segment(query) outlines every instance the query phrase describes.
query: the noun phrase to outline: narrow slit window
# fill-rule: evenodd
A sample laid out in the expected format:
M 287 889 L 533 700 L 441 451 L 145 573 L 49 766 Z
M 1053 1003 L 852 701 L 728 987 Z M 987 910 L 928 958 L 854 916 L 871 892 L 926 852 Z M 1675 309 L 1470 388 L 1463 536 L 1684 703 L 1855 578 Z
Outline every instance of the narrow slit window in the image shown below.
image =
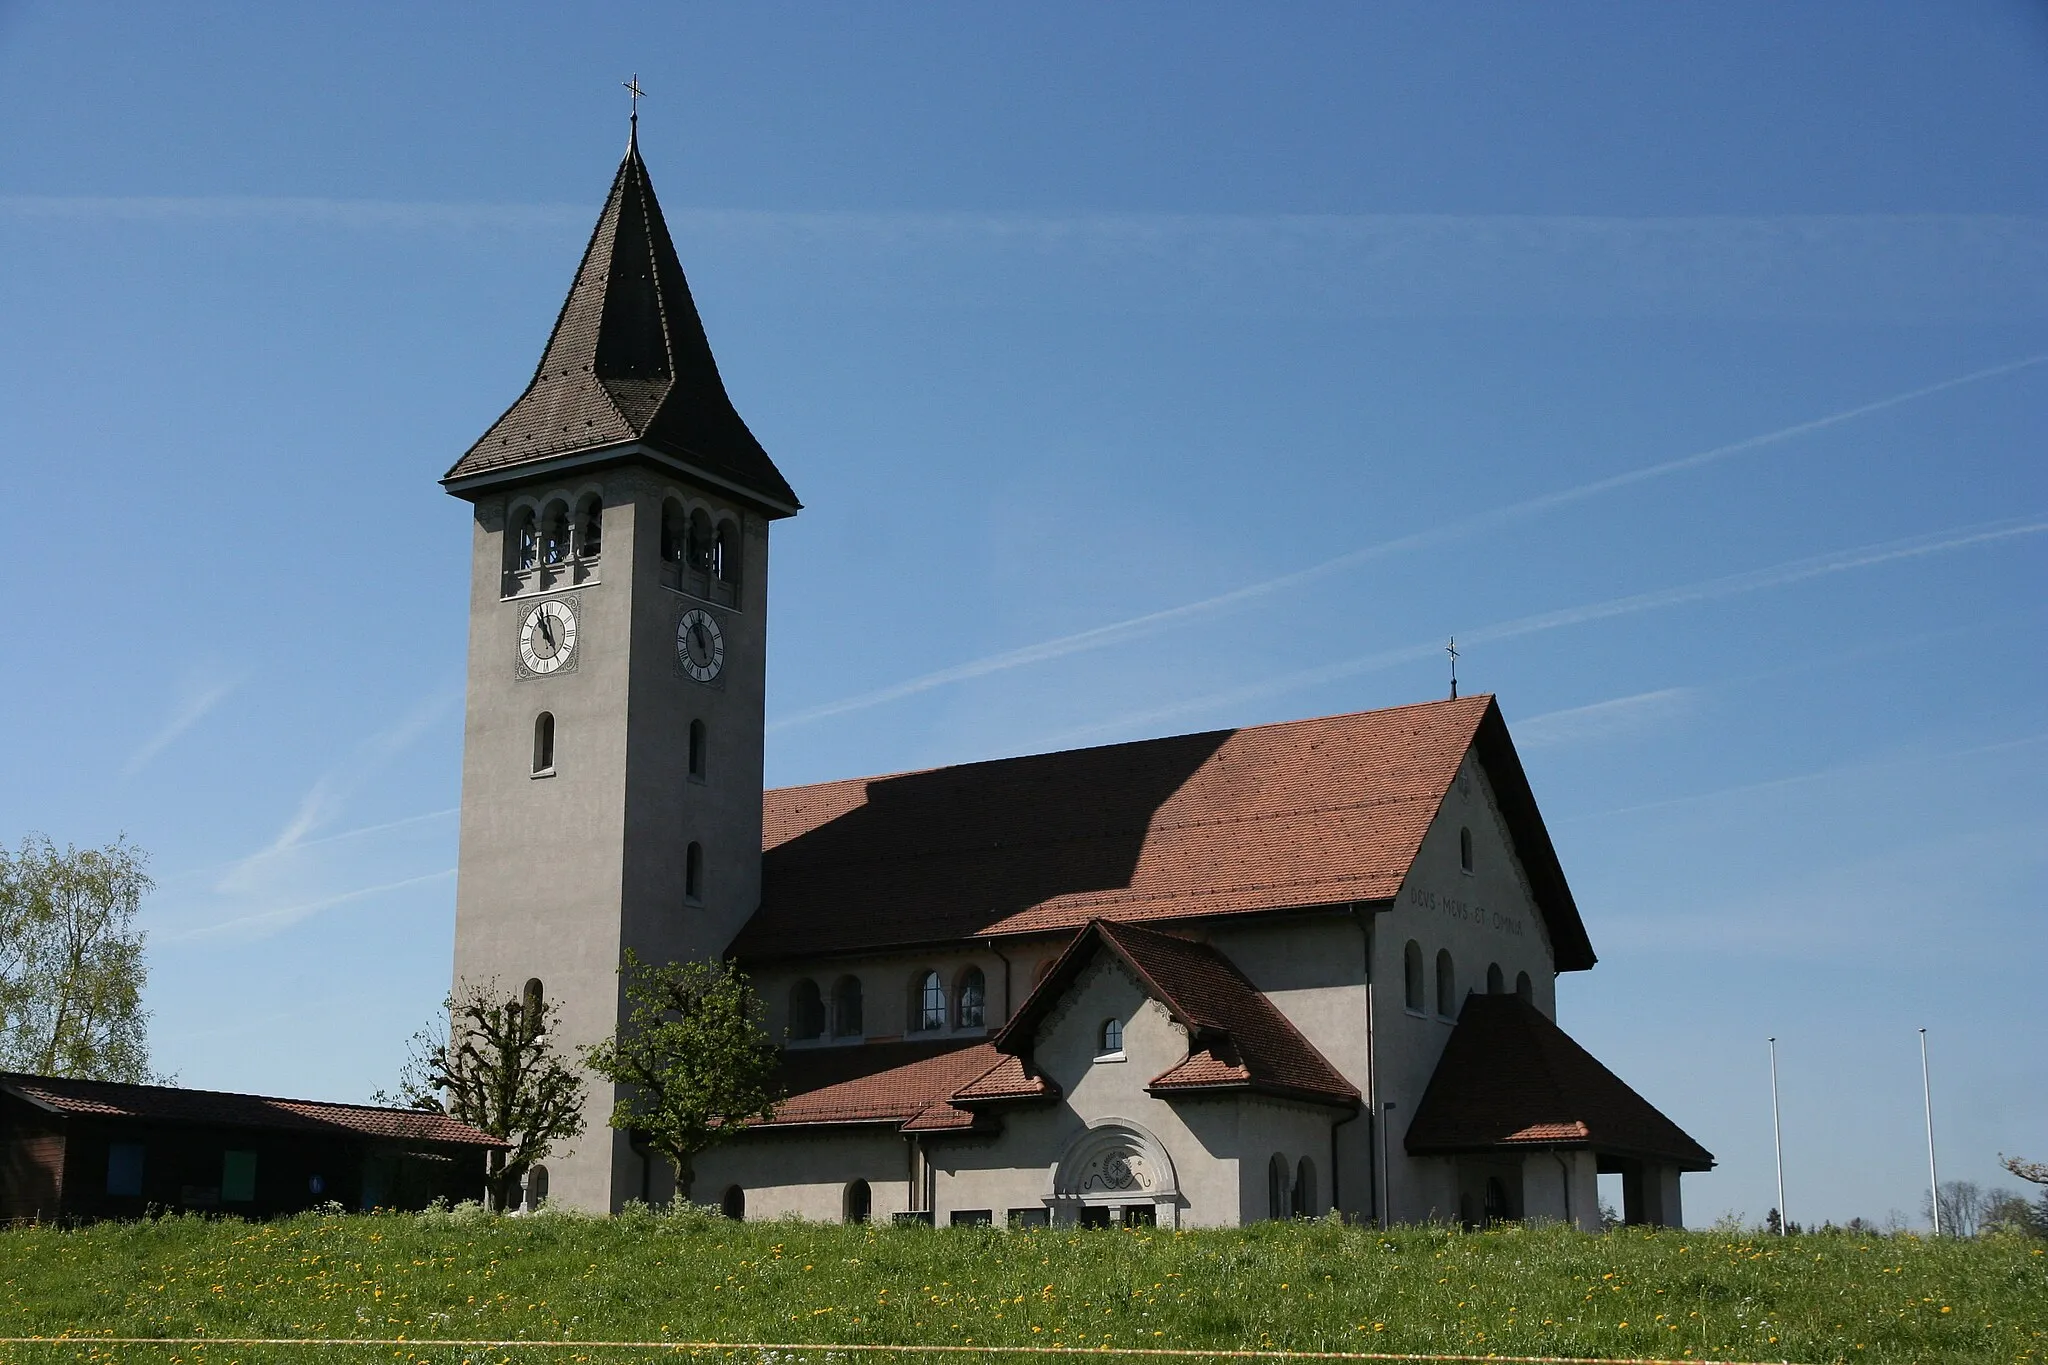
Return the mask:
M 537 715 L 534 725 L 532 763 L 531 771 L 536 776 L 552 773 L 555 761 L 555 719 L 551 713 L 543 711 Z
M 577 531 L 577 554 L 579 558 L 592 559 L 600 557 L 602 549 L 602 502 L 593 494 L 585 498 L 579 512 Z
M 1417 1013 L 1426 1012 L 1425 982 L 1422 950 L 1418 942 L 1411 940 L 1406 943 L 1404 954 L 1405 1004 L 1408 1010 Z
M 690 722 L 688 742 L 688 776 L 700 781 L 705 779 L 707 770 L 707 728 L 703 720 L 695 719 Z
M 1473 838 L 1469 827 L 1461 827 L 1459 837 L 1460 859 L 1462 872 L 1469 873 L 1474 872 L 1474 859 Z
M 1436 961 L 1436 1002 L 1438 1016 L 1448 1019 L 1455 1018 L 1457 1010 L 1457 1001 L 1455 995 L 1455 971 L 1452 957 L 1448 950 L 1439 950 Z
M 684 885 L 685 899 L 692 904 L 702 903 L 703 895 L 703 849 L 701 843 L 691 841 L 686 850 Z
M 1487 994 L 1492 995 L 1506 994 L 1506 988 L 1504 972 L 1498 963 L 1489 964 L 1487 975 Z
M 1526 970 L 1517 974 L 1515 994 L 1525 1001 L 1533 1001 L 1533 983 L 1530 975 Z

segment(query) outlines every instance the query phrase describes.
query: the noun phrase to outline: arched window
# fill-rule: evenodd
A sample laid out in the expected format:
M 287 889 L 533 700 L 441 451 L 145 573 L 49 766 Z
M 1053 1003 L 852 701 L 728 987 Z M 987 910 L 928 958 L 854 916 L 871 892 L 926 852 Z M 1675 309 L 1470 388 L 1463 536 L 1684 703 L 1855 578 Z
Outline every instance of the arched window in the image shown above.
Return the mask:
M 1487 994 L 1492 995 L 1500 995 L 1506 993 L 1505 979 L 1503 970 L 1498 963 L 1491 963 L 1487 971 Z
M 1518 973 L 1516 980 L 1515 994 L 1525 1001 L 1533 1001 L 1533 984 L 1530 975 L 1526 970 Z
M 1474 872 L 1474 854 L 1472 833 L 1468 827 L 1461 827 L 1459 837 L 1460 861 L 1462 870 L 1467 873 Z
M 794 1040 L 815 1040 L 823 1034 L 826 1022 L 823 998 L 815 979 L 803 978 L 796 982 L 790 989 L 788 1034 Z
M 1289 1165 L 1281 1154 L 1275 1153 L 1270 1159 L 1268 1168 L 1269 1184 L 1269 1217 L 1276 1220 L 1288 1218 L 1291 1212 L 1291 1192 L 1289 1188 Z
M 1438 1015 L 1446 1019 L 1456 1017 L 1455 973 L 1452 957 L 1448 950 L 1440 950 L 1436 959 L 1436 1003 Z
M 1416 1013 L 1426 1012 L 1426 1005 L 1423 954 L 1418 942 L 1409 939 L 1404 950 L 1405 1008 Z
M 738 582 L 740 570 L 740 527 L 734 522 L 728 520 L 718 523 L 714 551 L 714 574 L 722 583 L 733 584 Z
M 701 781 L 707 776 L 707 730 L 704 720 L 695 719 L 690 722 L 688 745 L 688 776 Z
M 548 505 L 541 520 L 541 541 L 540 550 L 542 562 L 547 565 L 559 565 L 570 557 L 570 517 L 567 505 L 558 501 Z
M 1313 1163 L 1307 1156 L 1303 1156 L 1298 1163 L 1293 1190 L 1292 1208 L 1294 1216 L 1304 1218 L 1317 1216 L 1320 1212 L 1315 1199 L 1315 1173 Z
M 870 1220 L 872 1209 L 872 1196 L 869 1184 L 865 1179 L 856 1179 L 847 1185 L 844 1196 L 844 1218 L 847 1223 L 865 1224 Z
M 1121 1054 L 1123 1050 L 1123 1025 L 1120 1019 L 1111 1018 L 1104 1021 L 1100 1027 L 1098 1038 L 1098 1055 L 1107 1056 Z
M 986 1025 L 985 976 L 979 967 L 970 967 L 961 976 L 957 990 L 955 1016 L 957 1026 L 962 1029 L 981 1028 Z
M 506 532 L 507 568 L 511 570 L 530 570 L 537 566 L 539 545 L 535 513 L 531 507 L 521 507 L 514 512 Z
M 660 535 L 660 557 L 664 562 L 679 563 L 685 556 L 687 518 L 682 505 L 677 499 L 669 498 L 663 502 Z
M 1057 957 L 1041 960 L 1033 970 L 1032 983 L 1034 988 L 1043 981 L 1057 962 Z
M 864 1032 L 862 985 L 858 977 L 848 975 L 840 978 L 833 987 L 831 1029 L 833 1037 L 860 1037 Z
M 549 1173 L 545 1165 L 535 1165 L 529 1170 L 526 1180 L 524 1207 L 529 1212 L 537 1211 L 548 1197 Z
M 543 983 L 538 977 L 528 979 L 523 987 L 520 1005 L 520 1016 L 524 1029 L 535 1036 L 544 1028 L 546 1022 Z
M 1493 1224 L 1512 1219 L 1514 1214 L 1506 1183 L 1499 1176 L 1488 1176 L 1485 1183 L 1483 1210 L 1486 1224 Z
M 913 977 L 909 1007 L 909 1030 L 914 1031 L 931 1031 L 944 1029 L 946 1025 L 946 992 L 940 975 L 934 970 L 926 970 Z
M 535 720 L 533 734 L 532 773 L 536 775 L 551 773 L 554 767 L 555 733 L 555 719 L 550 712 L 543 711 L 538 714 Z
M 702 509 L 691 511 L 688 522 L 687 566 L 691 571 L 708 574 L 712 569 L 716 553 L 715 533 L 709 518 Z
M 690 842 L 686 851 L 684 885 L 685 899 L 692 904 L 701 903 L 703 896 L 704 873 L 703 868 L 703 848 L 700 842 Z
M 745 1192 L 740 1185 L 731 1185 L 726 1188 L 721 1199 L 721 1212 L 724 1217 L 736 1221 L 742 1221 L 745 1217 Z
M 600 557 L 602 546 L 602 502 L 596 494 L 585 495 L 579 509 L 577 523 L 577 542 L 576 551 L 579 558 L 594 559 Z

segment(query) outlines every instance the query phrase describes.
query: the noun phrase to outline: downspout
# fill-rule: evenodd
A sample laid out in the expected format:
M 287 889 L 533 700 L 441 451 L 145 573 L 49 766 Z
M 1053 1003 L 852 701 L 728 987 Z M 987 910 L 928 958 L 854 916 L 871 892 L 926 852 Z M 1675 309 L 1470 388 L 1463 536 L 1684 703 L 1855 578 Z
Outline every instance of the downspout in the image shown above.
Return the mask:
M 1570 1166 L 1554 1147 L 1548 1152 L 1560 1166 L 1564 1204 L 1564 1221 L 1573 1226 L 1577 1226 L 1573 1213 L 1571 1202 L 1571 1173 Z
M 1004 987 L 1004 1015 L 1003 1022 L 1007 1023 L 1014 1011 L 1014 1002 L 1012 992 L 1012 962 L 993 939 L 983 939 L 984 945 L 999 958 L 1003 965 Z
M 1354 902 L 1351 909 L 1361 929 L 1366 997 L 1366 1025 L 1365 1032 L 1368 1070 L 1365 1109 L 1372 1117 L 1367 1138 L 1368 1179 L 1372 1221 L 1379 1226 L 1385 1226 L 1386 1174 L 1384 1156 L 1384 1117 L 1379 1097 L 1376 1027 L 1376 995 L 1373 956 L 1375 936 L 1373 916 Z M 1337 1187 L 1333 1150 L 1333 1193 Z M 1336 1137 L 1333 1125 L 1333 1149 Z M 1380 1142 L 1374 1143 L 1375 1132 Z

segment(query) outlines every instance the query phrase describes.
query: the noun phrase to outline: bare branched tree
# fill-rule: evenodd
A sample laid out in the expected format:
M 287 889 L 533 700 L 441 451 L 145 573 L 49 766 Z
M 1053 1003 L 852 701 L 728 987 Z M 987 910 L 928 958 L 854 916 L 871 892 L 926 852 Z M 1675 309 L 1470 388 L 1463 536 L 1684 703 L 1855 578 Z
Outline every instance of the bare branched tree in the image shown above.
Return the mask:
M 2048 1163 L 2036 1162 L 2017 1157 L 2008 1157 L 2001 1154 L 2000 1159 L 2002 1165 L 2015 1176 L 2035 1184 L 2048 1185 Z
M 1940 1230 L 1946 1234 L 1965 1238 L 1976 1236 L 1985 1202 L 1984 1190 L 1974 1182 L 1965 1180 L 1945 1181 L 1939 1186 L 1940 1204 Z M 1933 1206 L 1927 1196 L 1923 1196 L 1923 1216 L 1932 1218 Z
M 137 1082 L 151 1079 L 141 994 L 147 978 L 143 934 L 132 927 L 141 899 L 154 885 L 144 871 L 148 855 L 121 838 L 101 849 L 59 848 L 46 836 L 30 836 L 14 853 L 0 848 L 0 1067 L 46 1075 Z
M 491 1208 L 509 1210 L 527 1174 L 562 1142 L 583 1132 L 584 1082 L 553 1046 L 560 1007 L 544 1002 L 532 984 L 519 1000 L 506 997 L 495 981 L 463 984 L 444 1004 L 444 1019 L 415 1035 L 396 1097 L 379 1091 L 378 1101 L 445 1113 L 511 1144 L 493 1155 L 485 1183 Z

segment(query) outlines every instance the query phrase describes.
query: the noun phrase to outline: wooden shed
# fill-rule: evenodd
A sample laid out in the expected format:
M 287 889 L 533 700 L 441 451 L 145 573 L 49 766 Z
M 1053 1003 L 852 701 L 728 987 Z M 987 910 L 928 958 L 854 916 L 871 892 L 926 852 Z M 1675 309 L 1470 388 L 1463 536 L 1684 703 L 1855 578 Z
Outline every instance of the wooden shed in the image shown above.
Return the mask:
M 204 1211 L 261 1218 L 299 1211 L 333 1202 L 351 1210 L 423 1208 L 438 1197 L 454 1201 L 482 1198 L 488 1154 L 505 1143 L 444 1115 L 421 1111 L 0 1072 L 0 1222 L 137 1217 L 152 1211 Z

